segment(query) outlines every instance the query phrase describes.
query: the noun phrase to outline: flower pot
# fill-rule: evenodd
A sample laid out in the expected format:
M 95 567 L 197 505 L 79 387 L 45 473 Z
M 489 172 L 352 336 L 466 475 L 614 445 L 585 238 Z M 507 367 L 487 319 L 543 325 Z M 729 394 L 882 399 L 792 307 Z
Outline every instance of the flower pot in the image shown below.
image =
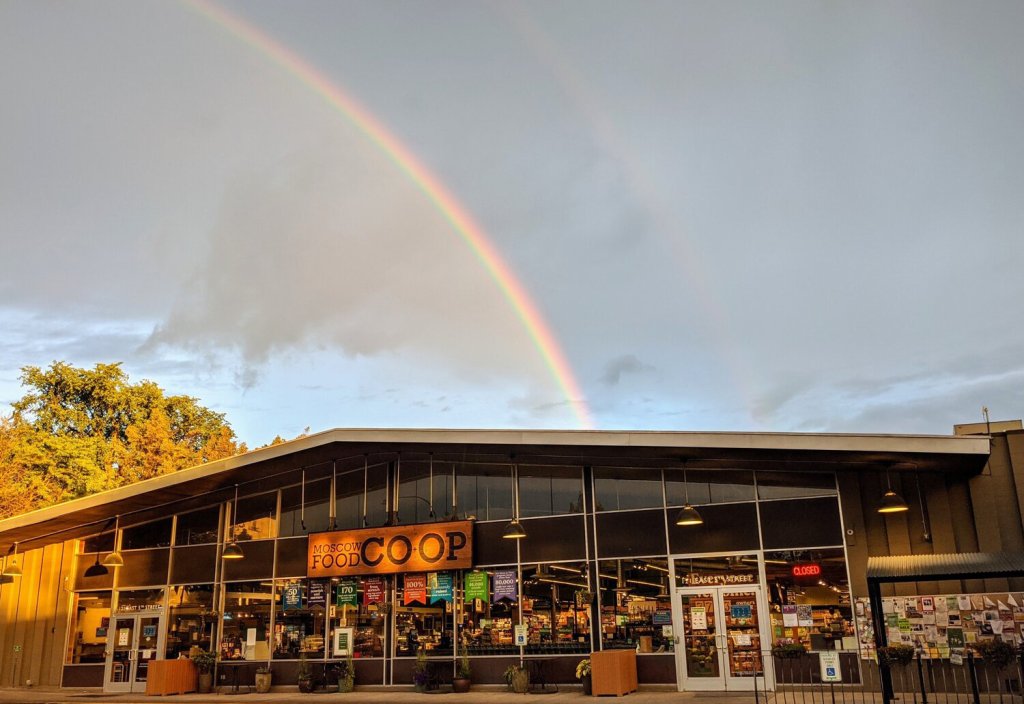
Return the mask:
M 313 681 L 311 677 L 299 677 L 297 681 L 298 687 L 300 693 L 311 693 L 313 690 Z
M 271 672 L 257 672 L 255 675 L 255 684 L 256 692 L 264 694 L 270 692 L 272 676 Z
M 510 684 L 512 691 L 519 693 L 524 693 L 528 692 L 530 683 L 528 670 L 522 669 L 524 670 L 519 670 L 512 676 Z
M 583 690 L 583 694 L 586 696 L 592 696 L 592 678 L 589 674 L 582 677 L 581 679 Z
M 212 690 L 213 680 L 213 676 L 212 672 L 201 672 L 198 676 L 197 689 L 198 693 L 210 693 Z
M 338 692 L 343 693 L 348 693 L 354 691 L 354 677 L 341 677 L 338 682 Z
M 468 678 L 456 677 L 452 679 L 452 684 L 453 692 L 458 693 L 469 693 L 472 680 Z

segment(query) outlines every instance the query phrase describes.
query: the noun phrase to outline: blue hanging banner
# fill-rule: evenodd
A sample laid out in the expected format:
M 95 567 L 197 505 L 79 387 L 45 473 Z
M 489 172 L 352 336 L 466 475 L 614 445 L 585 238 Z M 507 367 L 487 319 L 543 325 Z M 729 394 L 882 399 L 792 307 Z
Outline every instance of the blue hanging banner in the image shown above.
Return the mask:
M 452 573 L 437 573 L 433 582 L 430 599 L 431 604 L 443 601 L 450 602 L 453 600 L 453 584 Z
M 285 585 L 282 590 L 281 608 L 283 610 L 302 609 L 302 591 L 299 582 L 290 582 Z

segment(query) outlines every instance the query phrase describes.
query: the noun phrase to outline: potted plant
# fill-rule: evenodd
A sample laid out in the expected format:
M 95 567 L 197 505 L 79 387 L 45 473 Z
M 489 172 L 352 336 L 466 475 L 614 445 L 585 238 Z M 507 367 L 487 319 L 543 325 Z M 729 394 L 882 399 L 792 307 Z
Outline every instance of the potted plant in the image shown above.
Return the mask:
M 216 663 L 216 655 L 212 652 L 200 649 L 196 649 L 190 656 L 198 671 L 198 676 L 197 691 L 200 693 L 209 693 L 212 691 L 213 679 L 213 669 Z
M 452 681 L 453 691 L 457 693 L 465 693 L 470 691 L 471 681 L 471 668 L 467 649 L 463 648 L 457 666 L 455 676 Z
M 429 683 L 429 673 L 427 660 L 425 650 L 421 648 L 417 651 L 416 662 L 413 668 L 413 681 L 414 687 L 417 692 L 425 692 Z
M 989 639 L 973 643 L 973 648 L 984 661 L 994 666 L 997 670 L 1002 671 L 1015 662 L 1017 655 L 1016 648 L 1010 643 L 1005 642 L 1001 640 Z
M 354 691 L 355 669 L 351 647 L 349 649 L 345 660 L 341 665 L 341 670 L 338 677 L 338 692 L 346 693 Z
M 272 677 L 270 668 L 266 665 L 262 665 L 257 668 L 255 675 L 255 687 L 257 693 L 265 694 L 270 692 Z
M 914 647 L 906 644 L 896 644 L 879 648 L 877 652 L 879 663 L 890 667 L 897 666 L 905 666 L 912 662 L 916 651 Z
M 526 693 L 529 688 L 529 675 L 528 671 L 524 666 L 512 664 L 508 667 L 504 673 L 504 678 L 509 689 L 514 692 L 519 693 Z
M 772 653 L 774 657 L 784 660 L 789 659 L 797 659 L 807 652 L 804 646 L 800 643 L 781 643 L 775 645 L 772 649 Z
M 581 681 L 583 688 L 583 694 L 586 696 L 592 696 L 592 690 L 591 661 L 588 657 L 578 662 L 576 669 L 576 677 Z
M 313 682 L 311 669 L 305 653 L 301 653 L 300 657 L 297 682 L 300 693 L 311 693 L 313 690 Z

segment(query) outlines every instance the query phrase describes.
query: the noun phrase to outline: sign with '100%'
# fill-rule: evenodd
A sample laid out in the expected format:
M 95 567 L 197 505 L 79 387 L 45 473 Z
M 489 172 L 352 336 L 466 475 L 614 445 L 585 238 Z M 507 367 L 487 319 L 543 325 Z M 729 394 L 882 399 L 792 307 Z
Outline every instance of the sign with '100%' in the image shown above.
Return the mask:
M 307 577 L 322 577 L 413 572 L 431 572 L 472 567 L 472 547 L 473 523 L 469 521 L 452 522 L 315 533 L 309 535 Z

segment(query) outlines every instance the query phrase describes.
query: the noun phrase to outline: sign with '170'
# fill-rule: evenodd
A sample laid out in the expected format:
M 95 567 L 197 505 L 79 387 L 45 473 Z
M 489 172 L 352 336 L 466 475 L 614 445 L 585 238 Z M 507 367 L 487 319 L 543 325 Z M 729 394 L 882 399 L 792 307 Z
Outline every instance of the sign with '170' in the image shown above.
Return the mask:
M 472 567 L 472 522 L 468 521 L 451 522 L 316 533 L 310 534 L 307 565 L 307 577 L 320 577 L 417 572 L 433 572 Z

